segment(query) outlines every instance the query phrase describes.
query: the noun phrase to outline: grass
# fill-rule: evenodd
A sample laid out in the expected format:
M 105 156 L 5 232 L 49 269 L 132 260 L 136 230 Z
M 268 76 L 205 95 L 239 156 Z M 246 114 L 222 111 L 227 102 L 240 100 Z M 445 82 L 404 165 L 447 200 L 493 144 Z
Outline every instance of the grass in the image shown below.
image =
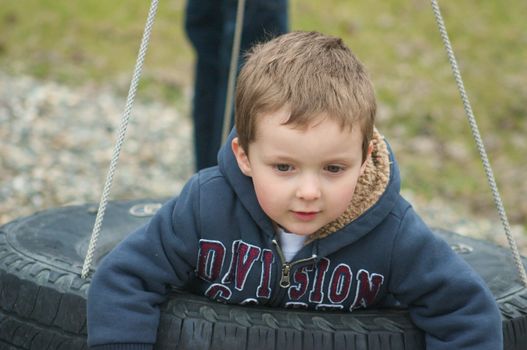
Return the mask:
M 428 1 L 402 1 L 292 0 L 290 5 L 292 29 L 317 30 L 342 37 L 369 69 L 377 90 L 380 106 L 378 127 L 386 134 L 396 151 L 401 164 L 404 186 L 428 199 L 438 196 L 465 204 L 476 213 L 487 216 L 494 209 L 481 166 Z M 527 89 L 527 25 L 523 17 L 527 10 L 527 3 L 523 0 L 440 2 L 445 20 L 472 104 L 512 221 L 527 226 L 527 184 L 522 177 L 526 173 Z M 114 85 L 124 96 L 127 90 L 149 5 L 147 1 L 127 0 L 100 1 L 34 0 L 2 1 L 0 13 L 0 68 L 12 74 L 27 74 L 44 79 L 52 79 L 72 86 L 91 82 Z M 143 99 L 155 99 L 174 104 L 188 103 L 185 92 L 191 87 L 193 54 L 183 32 L 184 0 L 161 1 L 139 95 Z

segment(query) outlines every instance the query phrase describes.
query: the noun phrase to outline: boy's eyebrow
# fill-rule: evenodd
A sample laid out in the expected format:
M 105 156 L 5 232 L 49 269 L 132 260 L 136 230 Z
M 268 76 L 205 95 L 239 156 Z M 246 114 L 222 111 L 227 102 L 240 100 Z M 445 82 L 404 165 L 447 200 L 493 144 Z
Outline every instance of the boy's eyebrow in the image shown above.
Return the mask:
M 351 156 L 343 154 L 342 155 L 338 154 L 334 154 L 327 158 L 322 160 L 322 163 L 327 164 L 336 163 L 340 163 L 353 164 L 357 162 L 361 162 L 362 158 L 362 152 L 357 152 L 360 154 Z M 303 160 L 307 159 L 303 156 L 302 159 L 295 157 L 282 154 L 269 154 L 263 156 L 263 160 L 267 162 L 284 162 L 286 163 L 293 162 L 297 163 L 299 160 Z
M 295 158 L 287 155 L 281 154 L 264 154 L 262 158 L 266 161 L 274 161 L 272 162 L 281 161 L 288 162 L 295 161 Z

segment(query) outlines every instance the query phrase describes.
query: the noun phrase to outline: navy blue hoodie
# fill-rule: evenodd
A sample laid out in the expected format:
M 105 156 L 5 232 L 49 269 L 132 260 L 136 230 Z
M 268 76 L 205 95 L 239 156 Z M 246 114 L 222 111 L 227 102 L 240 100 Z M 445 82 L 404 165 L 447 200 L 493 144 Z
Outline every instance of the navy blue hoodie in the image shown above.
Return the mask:
M 191 178 L 178 197 L 167 202 L 146 225 L 130 235 L 103 260 L 92 281 L 88 298 L 88 342 L 92 349 L 150 349 L 155 341 L 160 315 L 159 305 L 166 299 L 170 286 L 191 291 L 219 301 L 237 304 L 257 304 L 277 307 L 351 311 L 355 309 L 385 305 L 388 299 L 407 305 L 413 322 L 426 333 L 427 349 L 460 349 L 496 350 L 502 348 L 501 316 L 493 296 L 478 275 L 439 238 L 434 235 L 399 193 L 400 180 L 397 166 L 389 147 L 377 132 L 374 151 L 365 172 L 360 178 L 349 210 L 338 219 L 315 233 L 290 262 L 284 260 L 273 223 L 260 208 L 250 178 L 241 173 L 228 143 L 219 152 L 219 166 L 203 170 Z

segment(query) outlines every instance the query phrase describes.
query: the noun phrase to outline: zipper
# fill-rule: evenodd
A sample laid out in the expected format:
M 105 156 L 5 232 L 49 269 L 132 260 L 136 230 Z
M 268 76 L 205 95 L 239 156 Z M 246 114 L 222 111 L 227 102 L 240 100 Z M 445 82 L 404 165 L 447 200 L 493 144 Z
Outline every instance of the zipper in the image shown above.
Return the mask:
M 281 248 L 277 240 L 273 238 L 272 243 L 274 244 L 281 262 L 281 275 L 279 283 L 280 287 L 285 289 L 290 287 L 291 283 L 291 278 L 290 274 L 293 267 L 299 264 L 304 264 L 312 261 L 316 259 L 317 257 L 315 254 L 308 258 L 298 260 L 291 262 L 286 262 L 285 257 Z

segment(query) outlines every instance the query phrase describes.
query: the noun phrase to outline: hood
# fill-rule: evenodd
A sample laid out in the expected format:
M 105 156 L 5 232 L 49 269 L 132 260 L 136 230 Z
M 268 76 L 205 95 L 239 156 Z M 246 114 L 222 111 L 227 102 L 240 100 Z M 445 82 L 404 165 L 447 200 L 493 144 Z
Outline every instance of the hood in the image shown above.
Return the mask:
M 347 232 L 346 242 L 350 243 L 358 239 L 370 231 L 382 221 L 390 212 L 394 206 L 400 190 L 400 182 L 399 171 L 390 147 L 382 135 L 375 128 L 373 139 L 373 148 L 371 156 L 367 161 L 365 170 L 359 178 L 353 198 L 347 210 L 336 220 L 324 226 L 312 235 L 306 243 L 324 238 L 335 233 L 342 236 L 343 231 Z M 242 173 L 238 166 L 230 145 L 233 138 L 237 135 L 233 128 L 227 141 L 220 150 L 218 156 L 219 168 L 238 197 L 251 216 L 264 231 L 274 235 L 274 227 L 271 221 L 259 206 L 252 183 L 252 179 Z M 338 238 L 343 244 L 342 237 Z

